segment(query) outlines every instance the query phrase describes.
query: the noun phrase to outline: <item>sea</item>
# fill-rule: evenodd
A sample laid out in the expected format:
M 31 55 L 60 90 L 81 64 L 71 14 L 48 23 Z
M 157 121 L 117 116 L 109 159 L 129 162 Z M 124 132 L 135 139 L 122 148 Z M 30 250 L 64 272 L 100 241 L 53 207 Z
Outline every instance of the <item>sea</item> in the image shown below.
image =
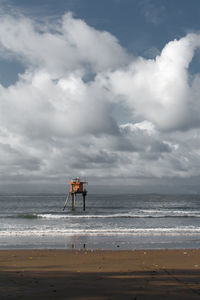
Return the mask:
M 200 195 L 170 195 L 148 194 L 143 195 L 127 194 L 108 195 L 104 194 L 88 194 L 86 201 L 86 210 L 83 212 L 82 203 L 82 197 L 76 197 L 76 209 L 72 212 L 70 200 L 63 212 L 66 195 L 54 195 L 0 195 L 0 249 L 88 249 L 123 250 L 146 249 L 165 249 L 200 248 Z

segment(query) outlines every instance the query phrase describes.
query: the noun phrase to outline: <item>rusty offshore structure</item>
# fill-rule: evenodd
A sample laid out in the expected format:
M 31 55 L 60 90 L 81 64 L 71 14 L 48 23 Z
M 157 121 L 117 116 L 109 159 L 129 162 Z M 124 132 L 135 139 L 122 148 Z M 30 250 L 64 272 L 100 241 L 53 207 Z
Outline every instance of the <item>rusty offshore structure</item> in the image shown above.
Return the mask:
M 75 210 L 75 206 L 76 194 L 82 194 L 83 202 L 83 209 L 85 212 L 85 199 L 87 194 L 87 190 L 84 188 L 84 184 L 88 184 L 86 183 L 88 182 L 82 181 L 81 182 L 79 177 L 75 177 L 77 178 L 73 178 L 69 183 L 70 185 L 70 190 L 68 194 L 64 205 L 63 210 L 63 212 L 65 208 L 69 199 L 71 198 L 72 208 L 72 210 Z

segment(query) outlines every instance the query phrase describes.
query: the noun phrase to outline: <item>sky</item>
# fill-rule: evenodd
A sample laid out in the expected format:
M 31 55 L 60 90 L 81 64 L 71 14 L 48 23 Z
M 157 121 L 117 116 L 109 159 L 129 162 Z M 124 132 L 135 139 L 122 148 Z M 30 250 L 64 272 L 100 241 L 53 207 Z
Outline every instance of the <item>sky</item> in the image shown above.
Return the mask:
M 78 176 L 89 181 L 91 192 L 180 193 L 200 193 L 199 181 L 200 177 L 200 6 L 199 0 L 42 0 L 0 0 L 0 186 L 0 192 L 24 193 L 31 192 L 64 192 L 69 179 L 74 176 Z

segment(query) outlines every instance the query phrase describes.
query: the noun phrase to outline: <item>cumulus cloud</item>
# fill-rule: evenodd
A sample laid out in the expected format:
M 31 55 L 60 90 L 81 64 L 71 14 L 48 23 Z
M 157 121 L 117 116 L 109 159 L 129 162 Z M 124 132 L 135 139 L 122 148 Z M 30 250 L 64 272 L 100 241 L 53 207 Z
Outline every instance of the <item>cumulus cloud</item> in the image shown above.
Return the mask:
M 0 16 L 0 50 L 1 59 L 11 58 L 24 64 L 25 72 L 20 74 L 16 83 L 7 87 L 0 85 L 0 148 L 1 182 L 20 181 L 29 181 L 64 182 L 67 176 L 77 175 L 92 178 L 104 183 L 108 177 L 114 184 L 121 177 L 125 182 L 135 182 L 138 178 L 185 177 L 199 176 L 198 164 L 199 160 L 199 138 L 200 133 L 199 104 L 200 74 L 191 75 L 188 70 L 196 49 L 200 44 L 200 35 L 191 33 L 181 39 L 169 42 L 155 59 L 134 58 L 123 49 L 116 38 L 108 32 L 101 32 L 89 26 L 82 20 L 75 18 L 71 13 L 67 13 L 61 19 L 51 24 L 36 24 L 32 19 L 22 16 Z M 121 107 L 127 112 L 126 121 L 120 122 Z
M 114 94 L 119 95 L 126 101 L 134 116 L 151 121 L 161 130 L 184 130 L 194 126 L 199 122 L 199 117 L 196 115 L 191 102 L 194 97 L 194 90 L 197 85 L 198 78 L 196 76 L 193 80 L 194 88 L 191 88 L 188 70 L 189 65 L 193 57 L 196 48 L 200 46 L 200 36 L 196 34 L 189 34 L 181 39 L 170 42 L 165 46 L 160 55 L 153 59 L 145 59 L 140 57 L 126 68 L 117 70 L 114 72 L 107 74 L 108 78 L 105 82 L 105 85 L 109 84 L 111 90 Z M 198 102 L 198 98 L 192 101 Z
M 0 40 L 2 48 L 2 53 L 5 48 L 6 55 L 14 55 L 28 66 L 35 68 L 44 69 L 51 73 L 52 76 L 65 76 L 66 74 L 76 70 L 79 72 L 96 72 L 111 68 L 115 68 L 129 60 L 129 57 L 125 50 L 120 46 L 117 39 L 108 32 L 101 32 L 89 26 L 82 20 L 73 18 L 72 13 L 66 13 L 58 23 L 44 25 L 40 25 L 29 18 L 23 17 L 1 16 L 0 23 Z

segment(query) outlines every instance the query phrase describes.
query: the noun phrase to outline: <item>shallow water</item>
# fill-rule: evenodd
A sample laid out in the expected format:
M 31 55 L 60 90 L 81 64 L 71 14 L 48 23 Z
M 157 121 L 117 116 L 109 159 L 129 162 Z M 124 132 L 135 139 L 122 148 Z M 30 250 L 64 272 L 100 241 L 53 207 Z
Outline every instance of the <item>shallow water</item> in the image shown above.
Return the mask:
M 32 195 L 0 196 L 0 248 L 63 248 L 67 249 L 76 248 L 87 248 L 94 249 L 98 248 L 109 249 L 134 249 L 177 248 L 200 248 L 200 195 L 102 195 L 93 195 L 89 194 L 86 201 L 86 211 L 82 212 L 82 201 L 81 197 L 77 197 L 76 206 L 76 210 L 71 212 L 71 203 L 69 202 L 64 212 L 62 210 L 65 200 L 66 195 Z

